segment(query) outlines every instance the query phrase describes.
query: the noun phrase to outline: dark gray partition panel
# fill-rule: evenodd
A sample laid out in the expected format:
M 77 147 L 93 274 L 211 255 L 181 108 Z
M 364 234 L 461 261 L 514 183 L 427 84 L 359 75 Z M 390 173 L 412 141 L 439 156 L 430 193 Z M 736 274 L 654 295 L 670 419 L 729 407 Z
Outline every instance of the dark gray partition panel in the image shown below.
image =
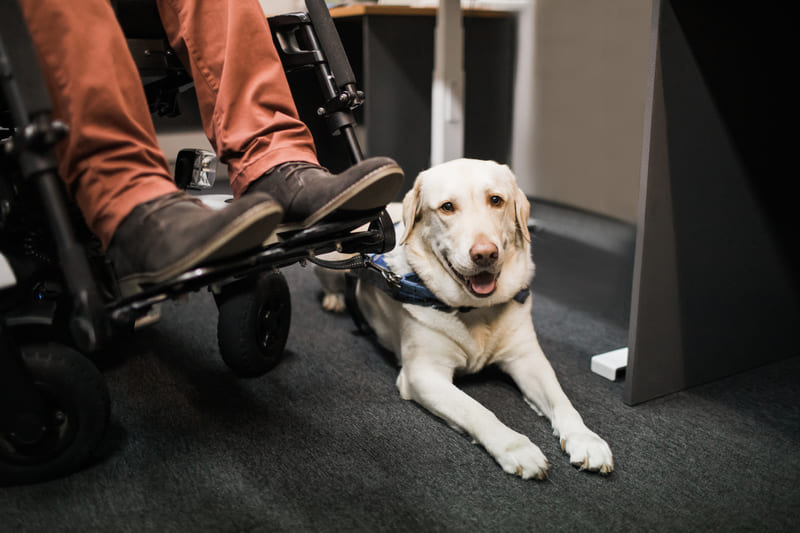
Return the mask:
M 430 166 L 431 126 L 431 100 L 434 52 L 435 10 L 375 5 L 355 5 L 343 10 L 333 10 L 334 21 L 360 86 L 366 93 L 366 101 L 356 114 L 365 156 L 392 156 L 403 168 L 406 174 L 404 192 L 410 188 L 417 174 Z M 512 108 L 516 51 L 516 19 L 514 13 L 491 13 L 467 10 L 462 20 L 464 32 L 465 107 L 465 125 L 464 154 L 468 157 L 491 159 L 504 163 L 509 163 L 511 147 Z M 330 139 L 314 112 L 317 95 L 315 82 L 307 71 L 288 76 L 303 119 L 311 127 L 321 159 L 328 167 L 338 171 L 350 163 L 337 139 Z
M 796 106 L 796 90 L 788 83 L 787 70 L 796 68 L 798 58 L 790 50 L 782 12 L 773 3 L 732 5 L 705 1 L 655 0 L 651 62 L 630 328 L 629 355 L 624 401 L 633 404 L 775 360 L 800 354 L 800 303 L 796 197 L 792 185 L 799 175 L 785 140 L 794 127 L 788 116 Z
M 370 155 L 387 155 L 396 159 L 406 171 L 405 191 L 409 189 L 417 173 L 430 167 L 431 124 L 431 101 L 433 69 L 435 17 L 431 15 L 395 15 L 367 14 L 362 17 L 335 18 L 349 55 L 359 66 L 358 75 L 368 96 L 362 114 L 366 143 L 365 150 Z M 465 125 L 464 156 L 491 159 L 504 163 L 509 162 L 511 146 L 512 110 L 516 37 L 516 21 L 512 13 L 491 17 L 468 15 L 462 18 L 464 38 L 465 99 L 464 106 Z M 360 36 L 360 43 L 354 42 Z

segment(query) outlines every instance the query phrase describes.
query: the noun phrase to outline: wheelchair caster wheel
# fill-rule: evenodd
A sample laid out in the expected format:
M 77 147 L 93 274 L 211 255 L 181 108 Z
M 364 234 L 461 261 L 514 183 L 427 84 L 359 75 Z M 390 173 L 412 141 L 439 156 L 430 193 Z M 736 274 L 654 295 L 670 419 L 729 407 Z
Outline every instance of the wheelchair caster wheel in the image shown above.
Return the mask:
M 56 478 L 76 471 L 84 465 L 104 436 L 110 414 L 110 398 L 103 376 L 91 362 L 81 354 L 68 347 L 54 343 L 42 344 L 33 344 L 21 347 L 22 359 L 46 405 L 46 425 L 40 438 L 35 442 L 21 442 L 12 434 L 0 433 L 0 484 L 5 485 L 32 483 Z
M 288 336 L 291 317 L 291 303 L 288 285 L 283 275 L 278 272 L 260 273 L 259 275 L 235 282 L 225 287 L 216 297 L 219 312 L 218 327 L 218 340 L 221 356 L 230 369 L 240 377 L 255 377 L 263 375 L 270 370 L 280 361 Z

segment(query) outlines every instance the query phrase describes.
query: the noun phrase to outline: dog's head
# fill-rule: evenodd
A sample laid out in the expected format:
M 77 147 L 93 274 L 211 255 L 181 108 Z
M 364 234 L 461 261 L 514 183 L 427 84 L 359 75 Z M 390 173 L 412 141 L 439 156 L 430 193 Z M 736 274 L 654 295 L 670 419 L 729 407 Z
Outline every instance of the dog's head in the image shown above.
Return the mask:
M 507 301 L 528 284 L 533 274 L 533 264 L 530 254 L 530 235 L 527 227 L 530 205 L 527 198 L 517 185 L 515 177 L 509 167 L 490 161 L 459 159 L 438 165 L 420 173 L 403 202 L 403 216 L 404 230 L 398 242 L 404 246 L 409 264 L 440 299 L 449 305 L 481 307 Z

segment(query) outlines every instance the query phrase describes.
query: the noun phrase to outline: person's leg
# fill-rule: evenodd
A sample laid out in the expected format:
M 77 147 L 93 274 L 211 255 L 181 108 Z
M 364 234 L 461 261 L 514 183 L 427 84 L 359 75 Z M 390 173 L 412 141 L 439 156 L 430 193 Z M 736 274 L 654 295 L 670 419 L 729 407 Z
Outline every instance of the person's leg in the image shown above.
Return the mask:
M 52 100 L 54 117 L 68 123 L 71 133 L 56 146 L 60 174 L 69 192 L 75 199 L 90 229 L 98 236 L 113 262 L 124 290 L 129 293 L 144 283 L 163 281 L 201 262 L 259 247 L 281 220 L 282 210 L 268 195 L 260 195 L 218 211 L 205 207 L 177 189 L 171 178 L 167 163 L 158 145 L 139 76 L 108 0 L 24 0 L 21 4 Z
M 170 176 L 168 164 L 156 143 L 154 130 L 139 78 L 123 36 L 107 0 L 23 0 L 21 5 L 39 57 L 52 101 L 54 116 L 69 125 L 70 133 L 56 148 L 60 175 L 82 212 L 88 226 L 107 247 L 118 224 L 140 203 L 177 190 Z
M 306 126 L 300 120 L 262 9 L 256 0 L 216 0 L 212 2 L 200 0 L 157 0 L 163 24 L 171 45 L 192 76 L 205 132 L 221 161 L 228 165 L 232 190 L 237 197 L 243 193 L 249 183 L 269 169 L 286 161 L 317 162 L 313 140 Z
M 158 0 L 159 10 L 169 41 L 193 77 L 204 129 L 221 160 L 228 164 L 232 190 L 236 198 L 255 189 L 270 193 L 284 207 L 286 220 L 308 225 L 337 209 L 365 210 L 380 207 L 395 197 L 402 183 L 402 170 L 388 158 L 372 158 L 335 177 L 318 166 L 312 135 L 300 120 L 265 16 L 258 0 Z

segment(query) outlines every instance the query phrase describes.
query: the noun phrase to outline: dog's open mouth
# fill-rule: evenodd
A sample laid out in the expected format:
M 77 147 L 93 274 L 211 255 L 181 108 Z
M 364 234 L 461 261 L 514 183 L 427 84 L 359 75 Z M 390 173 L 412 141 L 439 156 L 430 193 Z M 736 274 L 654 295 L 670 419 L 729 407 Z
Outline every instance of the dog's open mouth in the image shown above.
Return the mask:
M 491 295 L 494 291 L 496 287 L 496 275 L 489 272 L 482 272 L 472 276 L 466 276 L 465 279 L 468 287 L 473 294 L 483 297 Z
M 488 297 L 495 291 L 497 284 L 497 280 L 498 274 L 486 271 L 480 272 L 474 275 L 463 275 L 456 271 L 454 267 L 448 262 L 449 267 L 459 281 L 461 281 L 472 294 L 478 297 Z

